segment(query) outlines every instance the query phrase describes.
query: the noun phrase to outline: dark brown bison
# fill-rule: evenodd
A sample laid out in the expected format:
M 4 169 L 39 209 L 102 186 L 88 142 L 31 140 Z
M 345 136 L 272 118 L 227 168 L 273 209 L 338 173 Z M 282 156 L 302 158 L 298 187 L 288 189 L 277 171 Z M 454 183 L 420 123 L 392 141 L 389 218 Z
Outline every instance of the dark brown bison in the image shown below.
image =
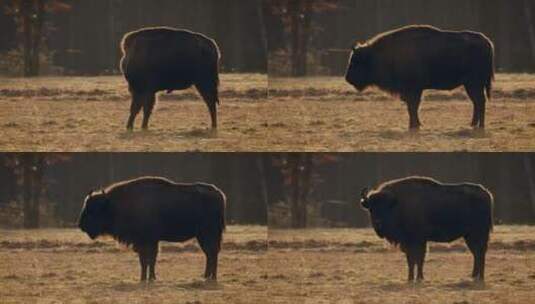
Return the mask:
M 167 27 L 156 27 L 152 28 L 144 28 L 126 34 L 121 42 L 123 55 L 120 64 L 121 69 L 128 83 L 132 98 L 129 118 L 127 124 L 127 129 L 131 130 L 136 116 L 142 107 L 144 113 L 142 125 L 143 130 L 148 128 L 148 122 L 154 106 L 157 92 L 164 90 L 168 92 L 186 89 L 194 85 L 206 103 L 210 112 L 212 129 L 217 128 L 217 113 L 216 104 L 219 104 L 218 92 L 219 80 L 219 68 L 220 52 L 215 41 L 199 33 Z
M 474 106 L 473 115 L 471 125 L 475 128 L 484 128 L 485 120 L 485 107 L 486 99 L 491 97 L 491 88 L 494 77 L 493 44 L 487 37 L 480 33 L 469 31 L 444 31 L 434 27 L 425 25 L 413 25 L 380 34 L 365 43 L 353 48 L 345 77 L 346 81 L 360 91 L 370 86 L 374 86 L 400 97 L 407 105 L 410 119 L 409 129 L 417 130 L 421 124 L 418 115 L 418 111 L 423 90 L 427 89 L 450 90 L 463 85 Z
M 223 192 L 213 185 L 202 183 L 187 184 L 183 183 L 176 183 L 164 178 L 156 177 L 142 177 L 135 179 L 117 183 L 99 191 L 93 191 L 86 197 L 79 220 L 79 227 L 93 239 L 102 235 L 110 235 L 122 244 L 131 245 L 138 254 L 141 267 L 141 281 L 145 281 L 147 277 L 147 268 L 149 268 L 149 280 L 155 280 L 155 267 L 159 241 L 183 242 L 195 237 L 206 257 L 206 265 L 204 277 L 211 280 L 216 280 L 217 274 L 218 254 L 220 250 L 223 230 L 225 229 L 225 196 Z
M 450 184 L 442 183 L 427 177 L 408 177 L 383 183 L 377 189 L 369 192 L 365 188 L 362 193 L 361 204 L 370 214 L 372 225 L 378 236 L 395 245 L 400 245 L 401 250 L 406 254 L 409 272 L 408 277 L 409 282 L 414 279 L 414 266 L 418 266 L 417 280 L 422 280 L 427 241 L 442 242 L 450 242 L 463 237 L 474 258 L 472 277 L 477 280 L 484 280 L 485 257 L 491 229 L 492 231 L 493 195 L 481 185 L 469 183 Z

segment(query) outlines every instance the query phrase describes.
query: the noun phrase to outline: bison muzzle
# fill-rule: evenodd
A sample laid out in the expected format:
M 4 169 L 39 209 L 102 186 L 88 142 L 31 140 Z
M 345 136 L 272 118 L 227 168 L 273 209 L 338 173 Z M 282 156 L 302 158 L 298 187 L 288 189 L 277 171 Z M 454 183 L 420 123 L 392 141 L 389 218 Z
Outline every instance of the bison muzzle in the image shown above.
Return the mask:
M 409 274 L 407 280 L 414 281 L 414 269 L 416 265 L 418 269 L 417 280 L 423 280 L 423 267 L 428 241 L 441 242 L 450 242 L 462 237 L 465 241 L 474 258 L 472 277 L 477 280 L 484 280 L 485 259 L 489 238 L 493 225 L 493 195 L 481 185 L 469 183 L 450 184 L 442 183 L 427 177 L 408 177 L 384 183 L 374 190 L 369 192 L 365 188 L 361 195 L 361 206 L 369 211 L 372 225 L 378 236 L 385 239 L 392 244 L 399 245 L 402 251 L 406 254 Z
M 350 57 L 345 77 L 346 81 L 360 91 L 370 86 L 375 86 L 383 90 L 398 96 L 406 103 L 409 115 L 409 130 L 417 130 L 421 125 L 418 114 L 419 107 L 423 91 L 427 89 L 446 90 L 451 90 L 462 85 L 473 103 L 473 114 L 471 124 L 474 128 L 484 128 L 485 122 L 485 107 L 486 101 L 491 95 L 491 88 L 494 77 L 494 50 L 493 43 L 483 34 L 470 31 L 445 31 L 428 25 L 413 25 L 380 34 L 365 43 L 353 47 Z
M 109 235 L 121 243 L 130 246 L 138 253 L 141 270 L 141 281 L 145 281 L 147 277 L 147 267 L 149 271 L 149 280 L 155 280 L 155 268 L 159 241 L 176 242 L 183 242 L 195 237 L 206 257 L 205 278 L 211 280 L 217 280 L 217 273 L 218 255 L 221 247 L 222 235 L 225 228 L 225 209 L 226 199 L 224 193 L 213 185 L 202 183 L 176 183 L 164 178 L 156 177 L 142 177 L 136 179 L 120 182 L 98 191 L 91 191 L 85 200 L 79 219 L 79 228 L 88 234 L 91 239 L 104 235 Z
M 156 99 L 156 92 L 163 91 L 184 90 L 194 85 L 207 105 L 210 113 L 212 130 L 217 129 L 217 111 L 216 106 L 219 102 L 218 92 L 219 80 L 219 70 L 220 52 L 215 41 L 202 34 L 184 30 L 167 27 L 155 27 L 153 28 L 145 28 L 125 34 L 121 44 L 123 54 L 120 64 L 121 70 L 128 83 L 129 90 L 132 96 L 129 118 L 127 124 L 127 129 L 132 131 L 135 118 L 143 107 L 143 114 L 142 128 L 147 129 L 150 116 L 153 110 Z

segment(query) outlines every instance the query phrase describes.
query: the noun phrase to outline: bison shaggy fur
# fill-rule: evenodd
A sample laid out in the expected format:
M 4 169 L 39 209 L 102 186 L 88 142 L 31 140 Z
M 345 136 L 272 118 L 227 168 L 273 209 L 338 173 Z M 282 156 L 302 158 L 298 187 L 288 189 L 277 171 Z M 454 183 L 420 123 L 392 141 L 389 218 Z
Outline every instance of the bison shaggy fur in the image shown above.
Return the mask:
M 376 189 L 372 191 L 363 190 L 361 201 L 362 207 L 369 211 L 372 225 L 378 236 L 394 244 L 399 245 L 402 251 L 406 254 L 409 272 L 408 281 L 414 280 L 414 267 L 418 267 L 417 280 L 423 280 L 423 267 L 428 241 L 441 242 L 450 242 L 462 237 L 465 241 L 474 258 L 472 277 L 477 280 L 484 280 L 485 257 L 490 234 L 493 226 L 493 196 L 486 188 L 479 184 L 467 183 L 450 184 L 442 183 L 427 177 L 408 177 L 383 183 Z
M 155 268 L 159 241 L 176 242 L 183 242 L 195 237 L 206 257 L 206 265 L 204 277 L 216 281 L 218 256 L 221 247 L 222 235 L 225 228 L 225 209 L 226 199 L 224 193 L 214 185 L 202 183 L 177 183 L 161 177 L 141 177 L 136 179 L 120 182 L 98 191 L 91 191 L 85 199 L 79 220 L 79 228 L 88 234 L 91 239 L 104 235 L 109 235 L 121 243 L 132 247 L 138 253 L 141 270 L 141 280 L 145 282 L 149 268 L 149 280 L 155 280 Z
M 487 98 L 490 98 L 492 82 L 494 78 L 494 49 L 493 44 L 486 36 L 481 33 L 470 31 L 448 31 L 425 25 L 411 25 L 383 33 L 366 42 L 353 47 L 350 57 L 345 77 L 346 81 L 360 91 L 370 86 L 375 86 L 383 90 L 398 96 L 406 103 L 409 115 L 409 129 L 416 130 L 421 126 L 418 114 L 422 93 L 425 89 L 450 90 L 460 86 L 464 87 L 473 104 L 473 114 L 471 124 L 474 128 L 484 128 L 485 120 L 485 106 Z
M 131 130 L 138 112 L 143 109 L 142 129 L 147 129 L 150 116 L 156 100 L 156 92 L 163 91 L 184 90 L 194 85 L 207 105 L 210 113 L 212 130 L 217 127 L 217 111 L 216 106 L 219 102 L 218 92 L 219 80 L 219 70 L 220 52 L 215 41 L 202 34 L 186 30 L 167 27 L 154 27 L 150 28 L 144 28 L 128 33 L 124 37 L 121 44 L 123 55 L 120 62 L 121 70 L 127 81 L 132 98 L 129 118 L 127 124 L 127 129 Z

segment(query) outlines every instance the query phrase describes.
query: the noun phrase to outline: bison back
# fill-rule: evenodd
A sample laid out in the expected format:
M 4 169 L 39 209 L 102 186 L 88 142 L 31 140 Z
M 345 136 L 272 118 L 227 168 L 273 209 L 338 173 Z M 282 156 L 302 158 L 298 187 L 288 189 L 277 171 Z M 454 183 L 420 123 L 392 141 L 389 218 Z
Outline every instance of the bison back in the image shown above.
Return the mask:
M 398 201 L 398 210 L 401 222 L 410 236 L 421 238 L 432 241 L 447 242 L 469 235 L 487 235 L 492 229 L 492 217 L 493 201 L 492 194 L 481 185 L 467 183 L 459 184 L 443 184 L 429 179 L 413 178 L 391 185 L 386 188 L 395 195 Z
M 185 88 L 201 80 L 219 83 L 218 70 L 220 55 L 217 45 L 213 40 L 201 34 L 189 31 L 163 27 L 143 29 L 126 34 L 122 42 L 123 56 L 121 60 L 121 70 L 131 86 L 136 87 L 152 87 L 156 90 Z
M 373 59 L 375 77 L 378 85 L 399 93 L 409 89 L 452 89 L 462 84 L 469 83 L 480 85 L 490 84 L 494 76 L 493 55 L 493 46 L 491 41 L 482 34 L 468 31 L 457 32 L 451 31 L 444 31 L 428 26 L 412 26 L 389 32 L 375 38 L 369 42 Z
M 220 235 L 225 227 L 225 195 L 213 185 L 205 184 L 178 184 L 164 179 L 154 178 L 145 178 L 131 181 L 109 191 L 109 196 L 115 208 L 115 222 L 117 237 L 127 243 L 131 243 L 146 240 L 160 240 L 178 242 L 184 241 L 197 236 L 201 233 L 209 233 Z

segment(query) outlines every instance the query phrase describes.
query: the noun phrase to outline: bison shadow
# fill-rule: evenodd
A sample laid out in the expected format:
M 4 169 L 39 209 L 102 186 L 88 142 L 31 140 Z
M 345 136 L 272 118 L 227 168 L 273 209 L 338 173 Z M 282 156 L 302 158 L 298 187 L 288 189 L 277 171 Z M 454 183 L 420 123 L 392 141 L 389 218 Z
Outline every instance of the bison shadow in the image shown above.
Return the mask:
M 216 138 L 217 136 L 217 131 L 212 129 L 206 128 L 195 128 L 186 131 L 182 131 L 174 133 L 179 137 L 190 138 Z
M 486 138 L 490 137 L 490 133 L 485 131 L 484 129 L 476 129 L 462 128 L 464 129 L 453 131 L 447 132 L 445 133 L 447 136 L 459 138 Z
M 122 140 L 133 140 L 147 138 L 162 136 L 162 135 L 167 137 L 167 135 L 171 134 L 174 136 L 181 138 L 217 138 L 217 131 L 207 128 L 194 128 L 189 130 L 174 132 L 169 133 L 160 131 L 146 130 L 124 131 L 118 134 L 118 138 Z
M 426 286 L 425 282 L 410 282 L 405 281 L 401 282 L 389 282 L 378 286 L 376 287 L 382 291 L 389 292 L 397 292 L 406 290 L 410 289 L 414 289 L 421 288 Z
M 384 139 L 390 139 L 394 140 L 398 139 L 415 138 L 419 137 L 421 134 L 418 132 L 413 132 L 405 130 L 384 130 L 386 131 L 381 131 L 377 132 L 377 136 Z
M 382 284 L 376 288 L 386 292 L 397 292 L 406 290 L 411 289 L 417 289 L 429 287 L 439 287 L 428 281 L 418 282 L 391 282 Z M 488 286 L 483 282 L 479 281 L 467 280 L 463 280 L 459 282 L 442 284 L 441 286 L 443 289 L 460 290 L 487 290 Z
M 143 282 L 121 282 L 116 284 L 115 284 L 111 287 L 114 291 L 123 292 L 130 292 L 137 291 L 137 290 L 149 288 L 153 283 L 147 284 L 149 283 Z
M 195 281 L 186 283 L 182 283 L 175 285 L 179 288 L 190 290 L 221 290 L 223 289 L 223 285 L 218 283 L 218 282 L 210 280 L 200 281 L 202 280 L 197 280 Z
M 488 289 L 488 287 L 485 283 L 485 282 L 480 281 L 468 280 L 462 280 L 462 281 L 454 283 L 448 283 L 443 285 L 444 288 L 456 290 L 484 290 Z

